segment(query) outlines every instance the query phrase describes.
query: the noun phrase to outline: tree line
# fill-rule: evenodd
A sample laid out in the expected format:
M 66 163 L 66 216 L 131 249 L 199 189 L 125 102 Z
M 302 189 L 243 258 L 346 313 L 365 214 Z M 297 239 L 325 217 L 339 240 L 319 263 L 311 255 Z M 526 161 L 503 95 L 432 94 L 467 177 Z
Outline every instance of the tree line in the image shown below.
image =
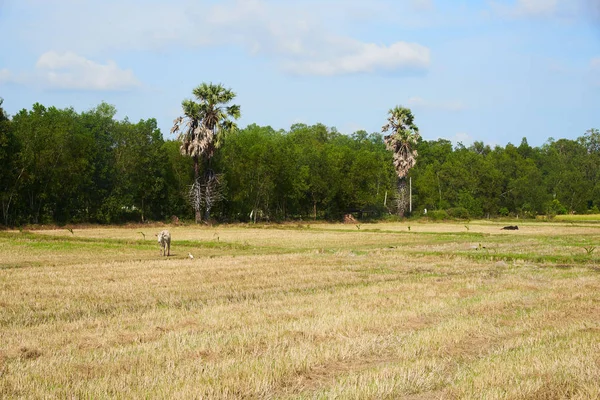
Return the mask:
M 210 218 L 219 222 L 307 220 L 338 220 L 348 213 L 364 218 L 388 218 L 398 205 L 398 162 L 386 147 L 384 132 L 344 134 L 321 124 L 312 125 L 296 124 L 286 131 L 252 124 L 242 129 L 228 129 L 226 135 L 219 136 L 220 146 L 212 148 L 210 160 L 199 162 L 181 151 L 182 141 L 174 135 L 163 136 L 154 118 L 135 122 L 115 119 L 116 109 L 105 103 L 85 112 L 36 104 L 11 116 L 6 115 L 0 101 L 0 224 L 13 227 L 26 224 L 113 223 L 171 220 L 172 216 L 190 220 L 197 219 L 193 188 L 200 176 L 218 176 L 218 196 L 211 205 Z M 515 215 L 526 217 L 574 212 L 578 213 L 597 212 L 600 205 L 600 130 L 591 129 L 576 139 L 549 139 L 541 147 L 531 147 L 524 137 L 520 144 L 492 147 L 478 141 L 468 147 L 442 139 L 426 141 L 419 137 L 413 145 L 418 162 L 405 171 L 412 184 L 413 216 L 427 209 L 429 218 L 475 218 Z M 239 116 L 239 109 L 223 109 L 234 113 Z

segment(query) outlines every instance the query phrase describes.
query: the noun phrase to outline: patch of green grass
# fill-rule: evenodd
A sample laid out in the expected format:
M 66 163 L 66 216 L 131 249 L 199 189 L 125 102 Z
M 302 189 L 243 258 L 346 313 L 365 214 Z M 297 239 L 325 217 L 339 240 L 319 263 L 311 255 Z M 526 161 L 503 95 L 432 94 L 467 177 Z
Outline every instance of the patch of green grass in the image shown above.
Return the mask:
M 382 265 L 382 266 L 373 267 L 357 270 L 357 272 L 359 272 L 367 274 L 386 275 L 393 274 L 398 274 L 398 271 Z
M 39 251 L 60 252 L 69 252 L 92 251 L 100 249 L 110 250 L 127 249 L 135 248 L 141 250 L 157 250 L 159 245 L 153 241 L 141 239 L 137 240 L 105 238 L 94 238 L 67 236 L 55 236 L 30 232 L 16 233 L 0 232 L 0 243 L 4 242 L 7 246 L 18 247 Z M 220 241 L 203 241 L 179 240 L 171 244 L 172 251 L 178 250 L 187 251 L 194 249 L 201 249 L 216 250 L 223 253 L 234 254 L 243 254 L 250 253 L 269 254 L 275 252 L 285 252 L 285 249 L 277 248 L 266 248 L 262 249 L 258 246 L 254 246 L 247 243 L 243 243 Z
M 577 222 L 600 222 L 600 214 L 568 214 L 566 215 L 558 215 L 554 217 L 554 221 Z
M 494 252 L 478 251 L 479 252 L 468 251 L 470 252 L 462 251 L 451 252 L 443 251 L 411 251 L 411 254 L 427 256 L 437 256 L 452 259 L 458 259 L 462 258 L 471 260 L 482 261 L 493 261 L 491 262 L 503 261 L 507 262 L 522 261 L 541 264 L 574 264 L 587 267 L 591 265 L 589 256 L 583 255 L 543 255 L 528 253 Z
M 14 262 L 0 263 L 0 270 L 21 269 L 19 268 L 41 267 L 45 264 L 38 262 L 30 261 L 26 261 L 24 262 Z

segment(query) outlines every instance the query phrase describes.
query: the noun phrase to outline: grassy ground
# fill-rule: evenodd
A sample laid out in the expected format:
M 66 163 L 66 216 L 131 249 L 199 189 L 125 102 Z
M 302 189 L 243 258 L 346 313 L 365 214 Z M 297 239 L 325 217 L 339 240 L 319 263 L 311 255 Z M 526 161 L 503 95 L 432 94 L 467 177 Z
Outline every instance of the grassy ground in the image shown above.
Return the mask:
M 592 222 L 600 222 L 600 214 L 580 214 L 582 215 L 577 214 L 575 215 L 570 214 L 566 215 L 558 215 L 553 218 L 557 221 L 568 221 L 579 222 L 583 221 Z
M 503 231 L 499 222 L 446 223 L 367 224 L 353 225 L 303 224 L 260 226 L 172 227 L 172 257 L 160 258 L 154 235 L 163 227 L 93 228 L 0 232 L 0 398 L 167 398 L 396 399 L 521 399 L 600 399 L 600 225 L 581 223 L 519 223 L 519 231 Z

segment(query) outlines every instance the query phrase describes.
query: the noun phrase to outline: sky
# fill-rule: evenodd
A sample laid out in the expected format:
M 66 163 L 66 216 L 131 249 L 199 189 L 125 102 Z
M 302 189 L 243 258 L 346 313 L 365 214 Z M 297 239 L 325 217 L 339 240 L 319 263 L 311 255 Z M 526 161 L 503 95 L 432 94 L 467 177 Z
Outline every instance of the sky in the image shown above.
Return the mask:
M 192 89 L 204 82 L 220 83 L 237 93 L 234 103 L 241 106 L 240 128 L 254 123 L 288 130 L 293 123 L 324 124 L 348 135 L 358 130 L 379 133 L 386 120 L 388 110 L 398 105 L 410 108 L 424 140 L 446 139 L 469 146 L 475 140 L 491 145 L 519 144 L 524 136 L 532 146 L 541 146 L 550 138 L 576 139 L 589 129 L 600 128 L 600 0 L 168 0 L 0 0 L 0 95 L 10 116 L 37 103 L 85 112 L 104 101 L 117 107 L 119 119 L 127 117 L 132 121 L 155 118 L 166 140 L 175 138 L 170 133 L 173 119 L 180 115 L 182 99 L 192 98 Z

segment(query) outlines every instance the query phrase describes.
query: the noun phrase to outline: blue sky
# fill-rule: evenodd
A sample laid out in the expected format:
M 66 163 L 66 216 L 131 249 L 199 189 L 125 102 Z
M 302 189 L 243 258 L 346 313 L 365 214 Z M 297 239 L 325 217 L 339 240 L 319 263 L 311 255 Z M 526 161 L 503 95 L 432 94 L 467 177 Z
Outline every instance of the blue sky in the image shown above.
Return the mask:
M 293 123 L 322 123 L 348 134 L 360 129 L 379 132 L 389 109 L 398 104 L 411 108 L 425 140 L 444 138 L 467 145 L 476 140 L 492 145 L 518 144 L 526 136 L 531 145 L 540 146 L 550 137 L 575 139 L 591 128 L 600 128 L 600 0 L 222 0 L 100 0 L 0 0 L 0 97 L 4 97 L 4 108 L 11 114 L 36 102 L 84 111 L 105 101 L 116 106 L 119 119 L 127 116 L 132 120 L 156 118 L 166 139 L 174 118 L 179 115 L 181 100 L 191 97 L 192 88 L 203 82 L 221 83 L 237 92 L 236 102 L 242 109 L 241 127 L 254 123 L 287 130 Z

